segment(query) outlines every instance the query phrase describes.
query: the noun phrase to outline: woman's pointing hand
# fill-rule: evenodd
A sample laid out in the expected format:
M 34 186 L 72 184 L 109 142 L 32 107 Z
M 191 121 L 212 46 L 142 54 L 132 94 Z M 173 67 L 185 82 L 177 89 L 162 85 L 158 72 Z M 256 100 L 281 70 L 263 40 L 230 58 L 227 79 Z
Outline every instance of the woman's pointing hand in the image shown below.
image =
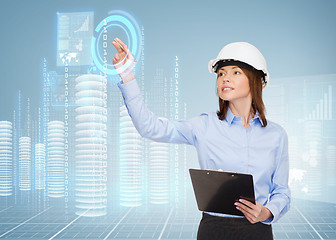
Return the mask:
M 112 60 L 112 62 L 123 82 L 123 83 L 128 82 L 135 79 L 134 75 L 132 70 L 134 65 L 135 60 L 131 53 L 127 47 L 127 45 L 123 43 L 120 39 L 116 37 L 112 42 L 113 45 L 116 49 L 118 53 L 115 54 Z

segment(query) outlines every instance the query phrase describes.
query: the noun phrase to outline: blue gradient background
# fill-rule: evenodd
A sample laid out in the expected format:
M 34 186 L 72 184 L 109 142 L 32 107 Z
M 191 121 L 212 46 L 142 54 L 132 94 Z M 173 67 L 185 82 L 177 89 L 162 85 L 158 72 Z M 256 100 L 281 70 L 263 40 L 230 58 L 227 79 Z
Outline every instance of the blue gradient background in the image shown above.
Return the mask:
M 180 1 L 176 0 L 168 1 L 125 1 L 105 0 L 91 1 L 87 0 L 21 1 L 1 1 L 0 20 L 0 67 L 1 71 L 0 84 L 0 121 L 5 120 L 12 121 L 18 91 L 21 90 L 23 100 L 30 98 L 30 107 L 35 110 L 41 103 L 42 85 L 41 63 L 44 57 L 48 60 L 49 71 L 55 69 L 57 46 L 57 12 L 71 12 L 94 11 L 94 26 L 106 17 L 111 10 L 122 10 L 131 14 L 145 30 L 145 82 L 148 86 L 154 79 L 156 68 L 164 69 L 166 76 L 171 77 L 175 56 L 179 56 L 180 70 L 180 91 L 181 102 L 187 103 L 187 116 L 192 117 L 204 112 L 217 111 L 218 102 L 215 92 L 215 77 L 208 72 L 207 65 L 209 60 L 215 58 L 222 47 L 230 42 L 245 41 L 252 43 L 262 52 L 267 61 L 270 74 L 270 86 L 265 91 L 266 98 L 276 100 L 272 94 L 277 91 L 277 86 L 285 86 L 286 104 L 292 105 L 291 111 L 287 111 L 286 128 L 291 135 L 298 136 L 301 141 L 303 137 L 301 129 L 297 131 L 298 120 L 302 111 L 299 106 L 311 104 L 312 110 L 326 91 L 326 85 L 332 84 L 335 92 L 336 32 L 336 0 L 322 1 L 241 1 Z M 329 144 L 335 144 L 335 118 L 328 126 L 331 131 L 323 133 Z M 322 202 L 336 203 L 336 192 L 329 192 L 326 198 L 313 199 Z M 310 97 L 309 102 L 305 102 L 300 85 L 306 81 L 310 82 L 307 88 Z M 288 218 L 290 224 L 296 216 L 303 214 L 295 207 Z M 60 222 L 64 221 L 65 226 L 72 217 L 66 216 L 66 219 L 58 218 Z M 14 207 L 16 211 L 20 214 L 22 206 Z M 113 221 L 117 222 L 123 218 L 117 215 Z M 336 96 L 334 92 L 332 102 L 335 107 Z M 278 110 L 270 107 L 269 112 L 273 113 Z M 28 212 L 28 217 L 17 220 L 18 223 L 30 217 Z M 0 224 L 6 221 L 0 216 Z M 1 233 L 6 231 L 0 225 Z M 103 221 L 96 221 L 103 226 Z M 334 214 L 332 221 L 336 222 Z M 335 205 L 330 206 L 335 210 Z M 323 87 L 321 81 L 325 81 Z
M 170 69 L 172 57 L 176 55 L 180 56 L 183 74 L 185 81 L 181 81 L 181 86 L 185 91 L 182 96 L 188 105 L 189 116 L 193 116 L 204 111 L 213 111 L 217 109 L 217 100 L 214 93 L 215 85 L 213 76 L 208 73 L 207 66 L 208 60 L 216 57 L 221 48 L 228 43 L 236 41 L 247 41 L 256 46 L 264 55 L 268 63 L 271 79 L 276 78 L 326 74 L 335 73 L 336 52 L 335 1 L 241 1 L 147 1 L 89 1 L 85 0 L 77 1 L 2 1 L 0 18 L 1 26 L 1 42 L 0 46 L 1 58 L 1 85 L 0 94 L 1 108 L 0 119 L 10 119 L 12 115 L 14 97 L 18 89 L 22 90 L 23 95 L 31 98 L 31 106 L 39 105 L 41 75 L 39 70 L 43 57 L 47 58 L 50 66 L 55 66 L 56 56 L 56 12 L 87 11 L 95 11 L 95 24 L 107 16 L 108 11 L 117 9 L 124 10 L 133 15 L 146 30 L 146 76 L 151 76 L 156 67 Z

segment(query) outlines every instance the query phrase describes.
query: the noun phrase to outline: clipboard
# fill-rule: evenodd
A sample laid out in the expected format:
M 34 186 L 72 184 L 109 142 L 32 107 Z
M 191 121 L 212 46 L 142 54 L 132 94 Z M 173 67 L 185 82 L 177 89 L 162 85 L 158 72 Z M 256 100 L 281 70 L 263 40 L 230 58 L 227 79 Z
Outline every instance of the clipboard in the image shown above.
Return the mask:
M 249 201 L 255 204 L 255 198 L 253 180 L 253 176 L 249 174 L 211 170 L 188 169 L 189 170 L 198 208 L 201 211 L 220 213 L 243 216 L 243 213 L 236 209 L 234 203 L 241 198 Z

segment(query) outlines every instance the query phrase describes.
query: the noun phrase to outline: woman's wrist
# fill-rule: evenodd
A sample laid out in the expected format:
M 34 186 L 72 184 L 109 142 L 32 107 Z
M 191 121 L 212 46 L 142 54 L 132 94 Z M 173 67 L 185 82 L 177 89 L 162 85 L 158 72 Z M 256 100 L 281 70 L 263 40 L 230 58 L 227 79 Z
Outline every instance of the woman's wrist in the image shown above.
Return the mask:
M 135 79 L 135 77 L 132 71 L 131 73 L 126 76 L 121 76 L 121 78 L 123 82 L 124 83 L 129 82 Z
M 264 215 L 263 213 L 264 216 L 262 221 L 265 221 L 271 218 L 273 218 L 273 215 L 268 208 L 264 207 L 263 206 Z

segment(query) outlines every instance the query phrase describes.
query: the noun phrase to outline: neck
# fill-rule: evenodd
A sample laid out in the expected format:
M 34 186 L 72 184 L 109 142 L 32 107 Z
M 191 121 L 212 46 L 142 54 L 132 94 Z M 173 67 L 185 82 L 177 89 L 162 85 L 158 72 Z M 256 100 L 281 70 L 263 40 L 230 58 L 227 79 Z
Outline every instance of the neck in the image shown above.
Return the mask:
M 245 128 L 248 128 L 249 126 L 249 122 L 254 116 L 252 108 L 252 101 L 246 102 L 247 101 L 241 102 L 231 102 L 230 100 L 229 106 L 231 111 L 235 116 L 243 118 L 242 119 L 242 123 Z

